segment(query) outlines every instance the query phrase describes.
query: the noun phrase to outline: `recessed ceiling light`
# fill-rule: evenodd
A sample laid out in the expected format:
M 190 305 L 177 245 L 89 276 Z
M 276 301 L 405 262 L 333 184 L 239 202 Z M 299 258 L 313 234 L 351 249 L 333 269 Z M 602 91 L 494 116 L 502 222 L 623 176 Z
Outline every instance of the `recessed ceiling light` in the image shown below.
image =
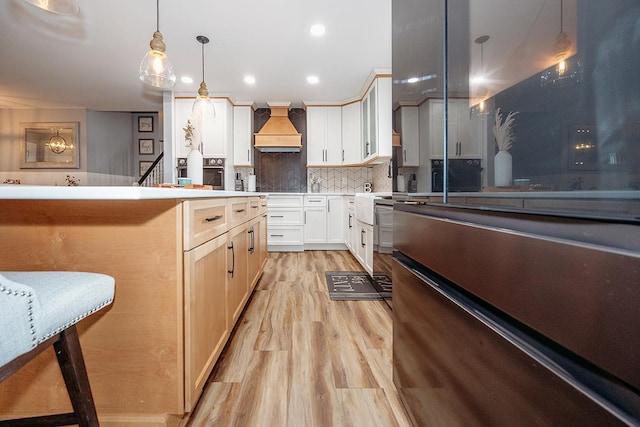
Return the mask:
M 321 24 L 315 24 L 310 27 L 310 34 L 317 37 L 324 35 L 326 30 L 325 26 Z
M 188 84 L 192 84 L 194 79 L 188 76 L 182 76 L 181 78 L 181 82 Z
M 317 84 L 319 82 L 319 78 L 316 76 L 311 75 L 313 76 L 307 76 L 307 82 L 311 84 Z
M 415 83 L 419 81 L 419 78 L 415 77 L 412 77 L 407 80 L 408 83 Z
M 251 84 L 249 85 L 255 84 L 256 80 L 255 77 L 248 75 L 244 77 L 244 82 L 247 84 Z

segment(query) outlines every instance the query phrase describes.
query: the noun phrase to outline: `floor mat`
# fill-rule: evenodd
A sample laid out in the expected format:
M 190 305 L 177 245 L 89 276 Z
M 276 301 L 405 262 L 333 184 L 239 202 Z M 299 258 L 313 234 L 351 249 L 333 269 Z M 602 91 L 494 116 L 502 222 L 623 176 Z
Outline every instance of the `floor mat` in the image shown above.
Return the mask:
M 383 300 L 379 293 L 374 287 L 369 276 L 366 272 L 337 272 L 326 272 L 326 280 L 330 297 L 333 300 Z

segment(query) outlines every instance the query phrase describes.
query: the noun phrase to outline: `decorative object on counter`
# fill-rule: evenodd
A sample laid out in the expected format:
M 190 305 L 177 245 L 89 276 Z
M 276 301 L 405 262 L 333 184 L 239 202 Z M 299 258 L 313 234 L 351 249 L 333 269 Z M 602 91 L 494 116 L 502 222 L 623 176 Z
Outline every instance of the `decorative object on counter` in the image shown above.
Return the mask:
M 186 146 L 191 148 L 187 156 L 187 177 L 191 179 L 191 183 L 196 184 L 203 184 L 203 155 L 199 148 L 201 145 L 201 132 L 197 122 L 194 124 L 194 120 L 190 118 L 184 128 Z
M 365 182 L 363 186 L 363 189 L 365 193 L 371 193 L 372 191 L 372 186 L 371 182 Z
M 410 175 L 410 179 L 408 183 L 408 193 L 416 193 L 417 191 L 417 180 L 415 172 Z
M 494 137 L 499 150 L 494 159 L 494 186 L 507 186 L 511 185 L 512 175 L 512 157 L 509 151 L 515 139 L 513 131 L 514 117 L 519 112 L 509 112 L 503 120 L 503 115 L 498 107 L 495 112 L 495 122 L 493 128 Z
M 176 76 L 173 70 L 173 67 L 166 53 L 166 46 L 163 40 L 163 36 L 159 30 L 159 0 L 156 1 L 156 30 L 150 43 L 150 49 L 141 61 L 139 68 L 139 77 L 141 81 L 153 87 L 164 89 L 170 89 L 174 87 L 176 80 Z
M 397 191 L 401 193 L 402 193 L 406 191 L 405 186 L 405 181 L 404 174 L 402 173 L 398 173 L 397 177 L 396 182 Z
M 3 184 L 21 184 L 21 183 L 20 179 L 5 179 L 3 182 Z
M 187 177 L 191 179 L 193 184 L 203 184 L 203 156 L 199 149 L 193 147 L 187 155 Z
M 235 186 L 235 191 L 244 191 L 244 183 L 240 173 L 236 173 Z
M 320 192 L 320 185 L 322 181 L 323 180 L 319 177 L 313 174 L 311 174 L 309 180 L 309 181 L 311 185 L 311 191 L 312 193 L 316 193 Z
M 183 186 L 188 184 L 192 184 L 192 182 L 191 178 L 185 177 L 179 177 L 178 180 L 178 184 L 179 186 Z
M 65 180 L 67 186 L 78 186 L 80 181 L 79 179 L 74 176 L 66 175 Z

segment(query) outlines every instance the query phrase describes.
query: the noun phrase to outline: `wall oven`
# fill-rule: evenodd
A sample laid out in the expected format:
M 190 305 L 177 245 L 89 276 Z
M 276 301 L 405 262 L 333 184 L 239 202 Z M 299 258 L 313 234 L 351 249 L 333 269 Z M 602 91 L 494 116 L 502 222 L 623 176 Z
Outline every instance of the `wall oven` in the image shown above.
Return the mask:
M 418 426 L 457 426 L 466 425 L 501 426 L 524 425 L 551 426 L 607 426 L 640 425 L 640 372 L 637 368 L 640 352 L 639 314 L 640 294 L 636 281 L 639 264 L 637 249 L 614 247 L 619 234 L 629 235 L 627 242 L 638 241 L 640 230 L 635 226 L 523 214 L 519 215 L 425 204 L 421 205 L 396 205 L 394 212 L 393 316 L 394 320 L 393 360 L 395 384 L 414 424 Z M 562 238 L 550 238 L 554 232 L 562 232 Z
M 212 186 L 214 190 L 225 190 L 224 176 L 225 160 L 221 158 L 203 158 L 203 184 Z M 187 177 L 187 158 L 177 158 L 177 176 L 181 178 L 183 177 Z

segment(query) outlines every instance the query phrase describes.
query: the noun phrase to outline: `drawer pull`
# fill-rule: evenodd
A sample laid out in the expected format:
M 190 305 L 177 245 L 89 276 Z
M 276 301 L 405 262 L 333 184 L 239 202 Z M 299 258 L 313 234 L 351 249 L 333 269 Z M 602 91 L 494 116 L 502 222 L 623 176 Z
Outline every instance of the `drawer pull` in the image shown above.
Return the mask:
M 239 213 L 245 212 L 245 209 L 237 209 L 239 210 L 235 210 L 234 212 Z
M 270 237 L 284 237 L 284 234 L 270 234 Z
M 216 215 L 212 217 L 205 218 L 205 221 L 210 222 L 216 221 L 223 218 L 223 215 Z
M 271 215 L 271 218 L 284 218 L 284 215 Z
M 257 209 L 260 207 L 257 205 L 252 205 L 251 208 L 253 209 Z

